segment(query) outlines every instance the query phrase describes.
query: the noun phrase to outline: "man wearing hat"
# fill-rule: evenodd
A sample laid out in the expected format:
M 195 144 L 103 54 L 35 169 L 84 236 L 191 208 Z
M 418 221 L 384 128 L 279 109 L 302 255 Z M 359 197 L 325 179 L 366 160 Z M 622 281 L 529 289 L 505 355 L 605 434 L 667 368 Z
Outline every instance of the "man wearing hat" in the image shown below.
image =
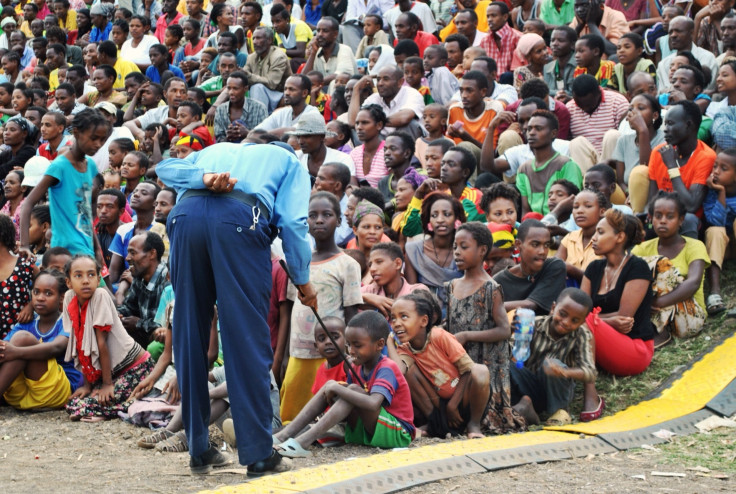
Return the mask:
M 91 20 L 93 27 L 88 38 L 90 43 L 100 43 L 109 39 L 112 27 L 112 23 L 109 19 L 110 10 L 112 5 L 100 2 L 92 6 L 90 10 Z
M 12 32 L 16 30 L 17 26 L 17 21 L 12 17 L 5 17 L 0 23 L 0 27 L 4 33 L 0 37 L 0 49 L 9 49 L 9 39 Z
M 355 176 L 355 166 L 349 155 L 338 150 L 327 147 L 325 141 L 326 136 L 335 137 L 335 133 L 327 131 L 324 119 L 319 113 L 307 113 L 302 116 L 297 123 L 294 131 L 288 132 L 292 135 L 297 137 L 301 150 L 296 153 L 297 157 L 302 165 L 308 170 L 311 177 L 315 177 L 323 163 L 340 163 L 345 165 L 349 168 L 351 177 Z
M 117 117 L 117 108 L 111 102 L 100 102 L 93 107 L 101 112 L 104 117 L 109 120 L 112 127 L 111 134 L 105 143 L 92 158 L 101 173 L 109 167 L 109 157 L 108 148 L 110 143 L 114 140 L 120 138 L 127 138 L 134 142 L 135 139 L 131 131 L 125 127 L 116 127 Z

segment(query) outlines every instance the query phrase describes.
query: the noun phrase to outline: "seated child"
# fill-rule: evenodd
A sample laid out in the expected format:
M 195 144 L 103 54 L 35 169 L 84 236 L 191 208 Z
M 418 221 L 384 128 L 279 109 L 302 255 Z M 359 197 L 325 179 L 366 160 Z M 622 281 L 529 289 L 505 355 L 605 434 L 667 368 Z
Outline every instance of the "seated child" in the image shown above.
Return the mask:
M 122 178 L 119 170 L 110 168 L 103 172 L 104 182 L 104 189 L 112 189 L 121 190 Z
M 416 190 L 427 177 L 427 176 L 421 173 L 414 168 L 410 167 L 398 181 L 397 185 L 394 192 L 394 212 L 391 224 L 391 229 L 396 232 L 401 233 L 403 228 L 403 221 L 404 215 L 409 203 L 413 197 Z
M 562 240 L 556 257 L 565 261 L 568 281 L 569 286 L 578 286 L 582 280 L 585 270 L 590 262 L 600 258 L 593 250 L 592 239 L 595 234 L 598 223 L 603 217 L 606 210 L 610 208 L 610 204 L 607 199 L 601 192 L 585 189 L 575 196 L 573 207 L 573 218 L 580 229 L 567 234 Z
M 64 330 L 70 334 L 65 360 L 74 362 L 76 368 L 82 372 L 84 379 L 82 386 L 75 390 L 66 406 L 72 420 L 99 421 L 118 417 L 119 412 L 126 413 L 131 394 L 140 381 L 153 369 L 154 363 L 150 356 L 126 331 L 119 317 L 113 300 L 106 289 L 98 287 L 100 280 L 100 268 L 92 257 L 85 255 L 77 255 L 68 264 L 66 270 L 67 285 L 71 288 L 65 295 L 63 309 Z
M 189 101 L 185 101 L 180 104 L 177 110 L 176 120 L 175 120 L 178 133 L 174 133 L 172 140 L 176 140 L 189 135 L 193 135 L 199 137 L 202 141 L 204 147 L 214 144 L 212 135 L 202 120 L 202 109 L 198 104 Z
M 446 137 L 441 137 L 428 143 L 424 155 L 424 167 L 427 173 L 428 178 L 433 178 L 439 180 L 441 176 L 441 165 L 443 156 L 450 148 L 454 146 L 454 142 Z M 446 131 L 446 116 L 442 119 L 445 123 L 440 126 Z
M 383 19 L 380 15 L 372 14 L 367 14 L 363 19 L 363 28 L 364 36 L 361 40 L 356 50 L 355 57 L 356 59 L 365 58 L 366 56 L 367 48 L 379 45 L 389 45 L 388 34 L 383 29 Z
M 306 448 L 336 424 L 346 420 L 345 442 L 383 448 L 407 447 L 414 436 L 413 412 L 409 387 L 397 364 L 382 353 L 390 332 L 389 326 L 384 317 L 373 311 L 365 311 L 351 319 L 345 332 L 345 338 L 349 347 L 355 369 L 364 383 L 356 384 L 352 375 L 348 375 L 346 384 L 330 380 L 322 387 L 321 392 L 315 395 L 292 422 L 274 436 L 274 447 L 283 457 L 305 457 L 311 454 Z M 304 432 L 299 433 L 324 411 L 327 406 L 331 407 L 317 422 Z
M 58 247 L 50 247 L 45 253 L 42 260 L 41 269 L 47 271 L 56 270 L 64 273 L 66 265 L 72 258 L 70 251 L 66 248 L 56 246 Z
M 37 258 L 37 266 L 41 258 L 48 248 L 46 236 L 50 231 L 50 210 L 48 205 L 38 205 L 32 208 L 29 229 L 29 246 L 32 252 Z
M 129 153 L 136 150 L 134 142 L 128 138 L 116 138 L 108 146 L 108 151 L 109 169 L 116 171 L 119 173 L 121 169 L 124 157 Z
M 422 121 L 425 129 L 428 135 L 425 137 L 418 137 L 415 143 L 415 155 L 421 164 L 423 168 L 429 172 L 427 168 L 427 157 L 428 147 L 438 139 L 443 139 L 447 130 L 448 109 L 444 106 L 437 103 L 426 104 L 423 114 Z M 433 178 L 439 178 L 439 172 L 435 176 L 429 175 Z M 440 161 L 446 149 L 440 155 Z M 452 146 L 448 145 L 447 149 Z
M 548 194 L 548 200 L 547 204 L 550 212 L 542 218 L 542 222 L 547 225 L 560 225 L 570 219 L 574 200 L 576 195 L 581 191 L 578 186 L 566 179 L 560 179 L 553 182 Z
M 310 233 L 315 240 L 315 248 L 310 266 L 310 280 L 318 289 L 318 312 L 321 317 L 333 316 L 349 321 L 357 312 L 362 300 L 360 291 L 359 264 L 342 252 L 335 243 L 334 232 L 339 220 L 341 212 L 338 200 L 332 193 L 321 191 L 313 194 L 310 199 L 307 221 Z M 322 359 L 315 347 L 314 337 L 316 322 L 312 309 L 302 304 L 297 296 L 297 290 L 290 282 L 287 289 L 287 298 L 293 301 L 289 338 L 289 359 L 281 390 L 281 417 L 286 422 L 294 419 L 312 397 L 311 386 Z
M 515 248 L 515 230 L 507 224 L 490 222 L 486 224 L 492 235 L 493 244 L 491 249 L 484 260 L 484 268 L 487 273 L 493 276 L 501 270 L 500 265 L 513 266 L 518 260 L 518 252 Z M 508 265 L 502 261 L 509 261 Z
M 440 327 L 429 325 L 434 312 L 432 305 L 424 296 L 411 294 L 402 297 L 395 302 L 391 310 L 391 320 L 395 335 L 401 344 L 398 348 L 398 353 L 403 359 L 399 361 L 407 365 L 406 375 L 415 408 L 420 411 L 427 421 L 426 432 L 433 437 L 445 438 L 448 433 L 458 435 L 466 432 L 469 438 L 483 437 L 481 430 L 481 420 L 490 396 L 490 374 L 486 365 L 474 363 L 460 343 L 449 333 Z
M 316 107 L 325 120 L 325 123 L 335 119 L 337 116 L 331 108 L 331 96 L 323 91 L 324 87 L 324 75 L 318 71 L 312 71 L 307 74 L 312 84 L 310 94 L 310 105 Z
M 365 309 L 376 309 L 389 319 L 391 307 L 395 300 L 416 290 L 429 290 L 426 286 L 420 283 L 414 284 L 408 283 L 402 274 L 404 263 L 404 256 L 400 246 L 392 242 L 374 244 L 370 252 L 369 263 L 369 272 L 372 278 L 372 282 L 361 287 L 364 305 Z
M 8 404 L 18 409 L 27 410 L 42 408 L 60 408 L 64 406 L 71 395 L 82 383 L 82 375 L 71 363 L 63 360 L 70 334 L 63 327 L 60 310 L 60 303 L 67 289 L 65 278 L 59 270 L 39 272 L 34 281 L 31 302 L 36 315 L 31 322 L 17 324 L 0 344 L 0 394 Z
M 576 288 L 566 288 L 557 298 L 549 316 L 540 316 L 536 318 L 529 358 L 521 369 L 511 365 L 511 382 L 512 400 L 515 410 L 525 417 L 528 424 L 539 424 L 539 413 L 546 412 L 549 416 L 546 425 L 565 425 L 572 421 L 567 409 L 572 399 L 575 385 L 573 381 L 594 382 L 596 377 L 593 335 L 584 326 L 585 319 L 592 308 L 592 300 L 585 292 Z
M 425 105 L 436 103 L 430 92 L 430 88 L 425 83 L 427 82 L 424 76 L 424 61 L 420 58 L 415 56 L 413 57 L 408 57 L 404 63 L 404 76 L 406 84 L 415 89 L 423 96 Z
M 671 335 L 681 338 L 694 336 L 702 330 L 706 317 L 706 309 L 703 292 L 704 271 L 711 264 L 705 246 L 701 241 L 680 235 L 680 229 L 686 214 L 686 207 L 676 192 L 669 193 L 662 191 L 649 203 L 649 216 L 657 237 L 639 244 L 632 249 L 631 254 L 645 258 L 653 269 L 655 279 L 652 288 L 655 295 L 652 305 L 653 310 L 651 316 L 658 333 L 654 340 L 655 348 L 662 346 L 671 340 Z
M 608 87 L 618 91 L 626 96 L 628 91 L 626 84 L 629 75 L 635 72 L 644 72 L 650 74 L 656 81 L 656 68 L 653 62 L 647 58 L 643 57 L 644 45 L 644 40 L 640 34 L 633 32 L 629 32 L 621 36 L 618 41 L 617 52 L 618 60 L 613 69 L 613 74 L 609 82 Z
M 708 256 L 711 260 L 711 264 L 707 271 L 710 289 L 710 294 L 707 298 L 707 310 L 710 315 L 717 314 L 727 309 L 721 295 L 721 272 L 724 260 L 731 257 L 730 255 L 736 242 L 734 235 L 734 225 L 736 225 L 736 148 L 731 148 L 718 153 L 712 172 L 707 182 L 709 188 L 703 205 L 705 218 L 709 226 L 705 231 L 705 243 Z
M 424 68 L 426 71 L 426 76 L 433 101 L 443 105 L 449 105 L 455 92 L 459 90 L 459 84 L 458 79 L 446 66 L 448 59 L 448 54 L 446 48 L 441 44 L 426 46 L 423 56 L 424 60 Z
M 175 131 L 172 127 L 171 132 L 163 123 L 154 123 L 147 126 L 144 130 L 144 137 L 140 144 L 139 151 L 143 152 L 151 160 L 156 164 L 169 155 L 170 142 L 172 135 Z

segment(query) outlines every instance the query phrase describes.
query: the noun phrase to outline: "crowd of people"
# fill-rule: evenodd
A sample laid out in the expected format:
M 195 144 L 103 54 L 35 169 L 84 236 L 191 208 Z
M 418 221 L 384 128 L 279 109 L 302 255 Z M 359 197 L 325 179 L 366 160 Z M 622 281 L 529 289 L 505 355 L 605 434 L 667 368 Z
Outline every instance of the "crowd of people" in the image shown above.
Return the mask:
M 576 381 L 584 388 L 580 422 L 600 419 L 606 406 L 595 385 L 598 370 L 622 377 L 644 373 L 660 348 L 675 338 L 698 337 L 708 316 L 726 311 L 720 274 L 736 240 L 736 0 L 682 2 L 595 0 L 305 0 L 116 0 L 21 0 L 0 9 L 1 242 L 0 401 L 19 409 L 65 408 L 71 419 L 92 422 L 118 418 L 156 429 L 137 445 L 171 453 L 192 449 L 192 410 L 177 404 L 201 391 L 173 365 L 199 326 L 209 371 L 210 411 L 197 414 L 221 426 L 232 445 L 248 425 L 237 424 L 244 385 L 228 388 L 223 363 L 245 347 L 219 325 L 248 327 L 253 308 L 225 302 L 226 292 L 270 292 L 267 322 L 271 334 L 255 344 L 269 355 L 252 365 L 270 365 L 269 401 L 259 402 L 255 419 L 274 429 L 272 458 L 308 456 L 311 444 L 355 443 L 386 448 L 404 447 L 420 436 L 504 434 L 539 424 L 568 425 Z M 230 195 L 247 207 L 247 221 L 232 209 L 221 209 L 222 229 L 196 224 L 191 196 Z M 513 362 L 511 348 L 518 309 L 535 311 L 535 329 L 527 363 Z M 299 231 L 312 247 L 310 265 L 287 266 L 300 281 L 291 281 L 282 263 Z M 190 464 L 195 474 L 230 463 L 217 449 Z M 270 263 L 238 247 L 238 241 L 272 250 Z M 199 251 L 181 247 L 198 235 L 220 237 Z M 231 160 L 248 161 L 251 172 L 230 181 Z M 251 469 L 256 476 L 284 467 L 273 458 Z M 308 197 L 290 166 L 303 170 L 312 182 Z M 197 319 L 174 321 L 175 298 L 185 299 L 179 312 Z M 210 298 L 218 301 L 199 313 L 185 311 Z M 264 174 L 273 168 L 291 178 L 275 182 Z

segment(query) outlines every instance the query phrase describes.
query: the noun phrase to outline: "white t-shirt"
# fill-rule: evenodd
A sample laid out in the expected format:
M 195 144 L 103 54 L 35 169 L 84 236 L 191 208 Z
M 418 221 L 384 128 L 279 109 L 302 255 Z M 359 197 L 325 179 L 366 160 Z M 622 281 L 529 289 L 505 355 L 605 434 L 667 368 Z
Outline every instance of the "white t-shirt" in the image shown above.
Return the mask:
M 149 51 L 151 46 L 159 43 L 159 41 L 156 37 L 149 35 L 144 35 L 138 46 L 134 48 L 132 45 L 132 38 L 125 41 L 120 51 L 120 58 L 137 64 L 146 65 L 150 65 L 150 60 Z
M 418 1 L 413 3 L 410 12 L 416 15 L 422 23 L 422 31 L 429 33 L 435 33 L 437 30 L 437 25 L 435 21 L 434 16 L 429 6 L 422 2 Z M 400 9 L 398 4 L 387 11 L 383 16 L 385 21 L 389 26 L 395 38 L 395 23 L 399 16 L 403 13 Z
M 510 178 L 515 177 L 520 166 L 527 161 L 533 160 L 534 156 L 528 144 L 527 143 L 512 147 L 506 150 L 503 157 L 508 163 L 510 167 L 504 174 L 505 176 Z M 563 155 L 569 157 L 569 148 L 570 142 L 565 140 L 555 139 L 552 144 L 553 149 Z
M 144 130 L 149 125 L 155 123 L 163 123 L 168 117 L 168 112 L 169 108 L 168 105 L 165 105 L 149 110 L 145 113 L 139 117 L 137 119 L 141 125 L 141 129 Z
M 349 155 L 343 152 L 327 147 L 326 150 L 326 154 L 323 163 L 340 163 L 345 165 L 349 168 L 351 177 L 355 175 L 355 166 Z M 301 151 L 297 151 L 296 154 L 301 164 L 308 170 L 308 155 Z
M 130 130 L 125 127 L 114 127 L 109 138 L 92 158 L 96 164 L 99 174 L 109 168 L 109 155 L 108 151 L 109 145 L 113 140 L 120 138 L 127 138 L 134 142 L 135 139 Z
M 314 112 L 321 116 L 321 114 L 317 108 L 311 105 L 307 105 L 300 115 L 295 118 L 293 116 L 293 110 L 291 106 L 286 106 L 276 110 L 254 129 L 269 131 L 280 128 L 289 127 L 295 127 L 302 115 Z

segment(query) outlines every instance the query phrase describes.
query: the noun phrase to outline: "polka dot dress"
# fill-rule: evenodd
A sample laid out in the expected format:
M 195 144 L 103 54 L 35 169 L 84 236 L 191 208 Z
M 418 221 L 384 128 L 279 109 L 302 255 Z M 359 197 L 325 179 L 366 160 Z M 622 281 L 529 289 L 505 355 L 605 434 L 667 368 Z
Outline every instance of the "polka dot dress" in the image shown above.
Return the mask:
M 33 273 L 31 263 L 24 259 L 19 257 L 13 271 L 9 277 L 0 283 L 0 299 L 2 306 L 2 312 L 0 316 L 0 339 L 4 339 L 9 332 L 17 322 L 18 313 L 29 303 L 31 293 Z

